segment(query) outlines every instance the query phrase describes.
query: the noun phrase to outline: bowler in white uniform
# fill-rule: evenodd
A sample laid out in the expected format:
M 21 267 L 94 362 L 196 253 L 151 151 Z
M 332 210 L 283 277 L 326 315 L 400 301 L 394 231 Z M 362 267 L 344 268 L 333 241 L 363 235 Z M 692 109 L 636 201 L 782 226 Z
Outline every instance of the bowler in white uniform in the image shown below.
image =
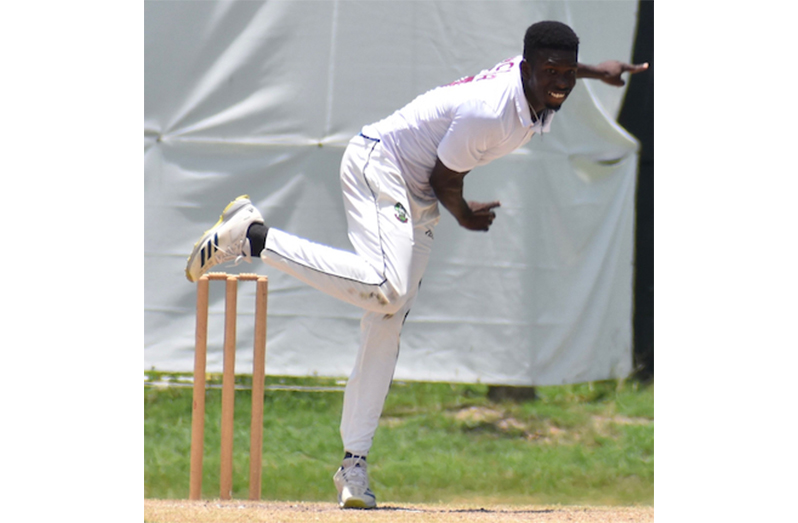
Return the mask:
M 464 229 L 487 232 L 495 218 L 500 202 L 474 202 L 463 199 L 463 179 L 468 172 L 516 150 L 537 134 L 548 132 L 556 113 L 580 78 L 598 78 L 612 85 L 624 85 L 620 74 L 640 72 L 648 67 L 609 61 L 593 66 L 577 63 L 579 37 L 563 23 L 547 21 L 531 25 L 525 33 L 523 54 L 504 60 L 493 67 L 421 95 L 385 119 L 362 128 L 347 147 L 339 170 L 352 251 L 345 251 L 318 244 L 263 224 L 262 216 L 246 197 L 239 197 L 226 207 L 216 225 L 200 237 L 187 263 L 186 276 L 193 282 L 215 265 L 259 256 L 263 262 L 291 275 L 325 293 L 363 309 L 361 340 L 356 363 L 346 386 L 341 424 L 344 458 L 334 477 L 341 508 L 375 508 L 376 498 L 368 485 L 367 458 L 395 369 L 402 325 L 414 302 L 433 247 L 435 227 L 439 220 L 439 204 L 446 208 Z

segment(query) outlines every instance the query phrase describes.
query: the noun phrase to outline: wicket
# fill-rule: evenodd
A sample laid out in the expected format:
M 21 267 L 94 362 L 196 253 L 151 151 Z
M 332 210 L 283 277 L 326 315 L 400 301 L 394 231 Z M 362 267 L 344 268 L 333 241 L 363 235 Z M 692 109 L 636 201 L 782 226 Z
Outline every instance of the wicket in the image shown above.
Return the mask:
M 204 434 L 209 285 L 210 280 L 226 280 L 222 394 L 220 493 L 220 500 L 230 500 L 232 496 L 233 417 L 234 411 L 237 295 L 238 281 L 257 281 L 256 298 L 252 384 L 252 399 L 250 440 L 249 500 L 260 500 L 261 490 L 263 426 L 263 401 L 265 370 L 267 304 L 268 300 L 268 278 L 262 275 L 252 274 L 229 275 L 225 273 L 209 273 L 199 278 L 197 285 L 197 304 L 191 446 L 189 500 L 201 500 L 202 474 L 203 470 Z

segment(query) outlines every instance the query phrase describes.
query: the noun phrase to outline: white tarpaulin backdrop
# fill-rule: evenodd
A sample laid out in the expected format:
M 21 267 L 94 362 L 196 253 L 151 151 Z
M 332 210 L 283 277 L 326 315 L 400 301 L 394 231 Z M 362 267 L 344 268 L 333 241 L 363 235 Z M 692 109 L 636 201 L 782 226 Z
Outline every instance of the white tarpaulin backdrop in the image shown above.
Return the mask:
M 338 172 L 344 145 L 362 126 L 381 119 L 428 89 L 474 74 L 522 51 L 525 27 L 544 18 L 567 22 L 581 38 L 580 61 L 593 64 L 608 59 L 630 60 L 636 21 L 636 1 L 427 1 L 292 1 L 256 2 L 145 2 L 144 218 L 145 222 L 144 369 L 191 372 L 193 363 L 195 286 L 184 279 L 185 260 L 198 236 L 214 222 L 228 201 L 241 194 L 249 194 L 269 225 L 324 243 L 349 249 Z M 535 136 L 527 146 L 466 176 L 466 199 L 503 202 L 489 234 L 465 231 L 442 209 L 433 255 L 417 301 L 403 332 L 396 379 L 542 385 L 625 377 L 632 369 L 632 297 L 634 205 L 638 143 L 615 123 L 624 92 L 593 80 L 581 81 L 555 119 L 550 135 Z M 267 374 L 347 377 L 353 364 L 359 337 L 360 309 L 336 301 L 256 260 L 227 272 L 261 272 L 270 277 Z M 237 373 L 250 373 L 255 285 L 242 283 L 239 293 Z M 222 285 L 212 286 L 208 370 L 220 373 L 224 299 Z

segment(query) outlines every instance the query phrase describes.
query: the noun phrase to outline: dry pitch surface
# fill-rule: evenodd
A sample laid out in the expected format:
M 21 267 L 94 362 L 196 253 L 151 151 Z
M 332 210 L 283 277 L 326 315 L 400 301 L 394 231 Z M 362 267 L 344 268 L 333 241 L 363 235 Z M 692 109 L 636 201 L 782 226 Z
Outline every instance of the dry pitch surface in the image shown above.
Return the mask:
M 384 522 L 401 523 L 432 522 L 436 523 L 483 522 L 495 523 L 526 522 L 553 523 L 621 523 L 654 522 L 654 507 L 584 507 L 562 506 L 489 506 L 476 508 L 448 505 L 428 505 L 386 504 L 375 510 L 342 510 L 332 503 L 233 501 L 224 502 L 216 500 L 190 501 L 181 500 L 144 500 L 144 522 L 151 523 L 306 523 L 312 522 L 329 523 L 359 522 L 378 523 Z

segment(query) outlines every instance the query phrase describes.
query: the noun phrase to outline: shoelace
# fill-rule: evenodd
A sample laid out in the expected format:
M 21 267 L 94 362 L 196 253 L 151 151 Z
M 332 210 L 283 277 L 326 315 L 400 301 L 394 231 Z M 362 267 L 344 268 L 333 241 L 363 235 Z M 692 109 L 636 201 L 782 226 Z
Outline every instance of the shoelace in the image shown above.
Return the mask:
M 247 255 L 239 254 L 236 258 L 233 264 L 233 266 L 237 266 L 242 262 L 240 261 L 244 261 L 248 263 L 252 263 L 251 260 L 251 256 Z
M 243 239 L 238 245 L 231 245 L 225 250 L 219 249 L 218 245 L 215 246 L 217 250 L 214 256 L 215 261 L 217 264 L 225 262 L 235 256 L 235 260 L 232 266 L 238 266 L 242 261 L 246 261 L 247 263 L 251 263 L 251 256 L 243 253 L 243 244 L 247 239 Z
M 368 488 L 368 477 L 365 470 L 357 463 L 355 465 L 343 469 L 342 475 L 346 482 L 352 485 L 365 488 Z

